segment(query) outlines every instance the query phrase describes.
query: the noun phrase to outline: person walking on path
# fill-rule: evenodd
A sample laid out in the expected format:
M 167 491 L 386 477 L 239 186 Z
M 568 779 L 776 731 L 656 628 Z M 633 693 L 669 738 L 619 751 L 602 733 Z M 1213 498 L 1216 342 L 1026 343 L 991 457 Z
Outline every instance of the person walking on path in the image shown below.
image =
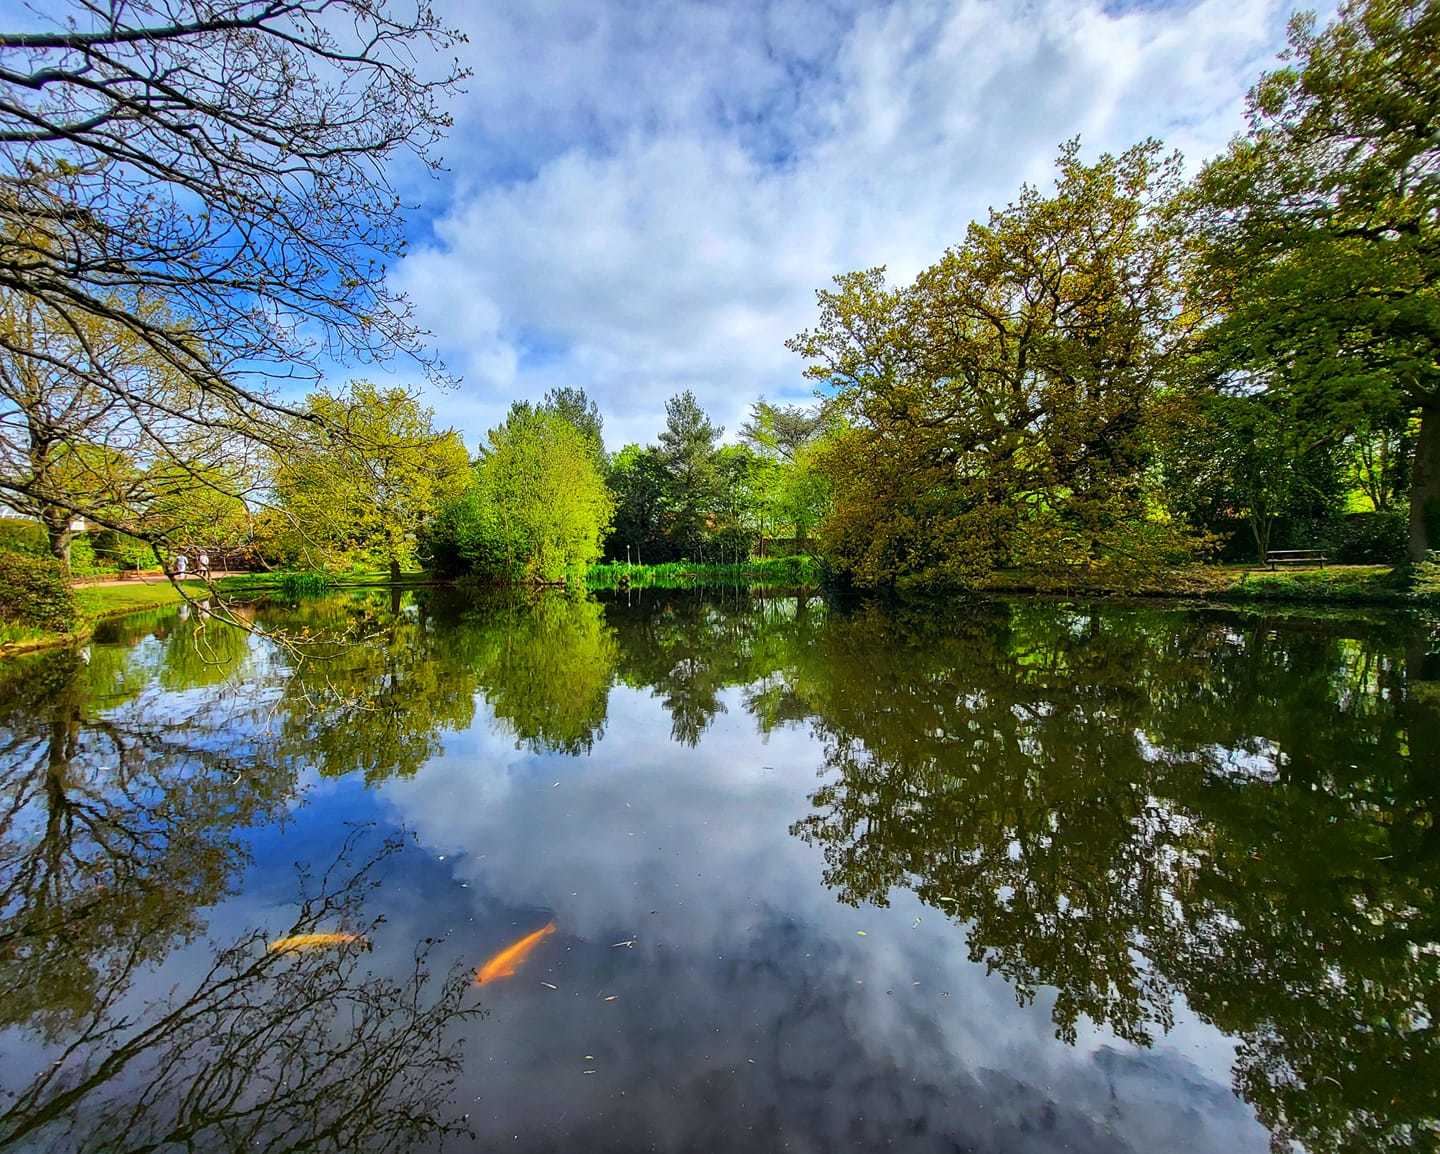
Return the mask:
M 187 573 L 188 561 L 187 556 L 182 552 L 176 557 L 175 564 L 175 571 L 178 578 L 183 581 Z
M 198 556 L 198 566 L 199 572 L 202 578 L 208 581 L 210 578 L 210 566 L 208 552 L 202 550 Z

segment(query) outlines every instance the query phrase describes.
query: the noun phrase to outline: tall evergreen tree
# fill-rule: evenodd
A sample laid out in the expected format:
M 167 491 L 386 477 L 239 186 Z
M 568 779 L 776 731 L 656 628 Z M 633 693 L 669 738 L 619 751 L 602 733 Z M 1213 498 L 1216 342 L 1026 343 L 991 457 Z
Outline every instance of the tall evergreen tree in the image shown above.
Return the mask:
M 667 423 L 659 438 L 659 450 L 667 476 L 667 508 L 668 534 L 681 555 L 699 557 L 703 552 L 708 526 L 713 516 L 718 494 L 719 480 L 716 460 L 717 442 L 724 429 L 712 423 L 692 392 L 687 390 L 668 400 L 666 405 Z

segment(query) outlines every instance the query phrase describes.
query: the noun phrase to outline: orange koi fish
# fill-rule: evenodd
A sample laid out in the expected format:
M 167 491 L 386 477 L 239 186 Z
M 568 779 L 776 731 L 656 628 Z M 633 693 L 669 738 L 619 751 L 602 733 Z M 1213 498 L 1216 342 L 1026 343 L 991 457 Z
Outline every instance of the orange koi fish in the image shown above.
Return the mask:
M 556 924 L 552 921 L 540 929 L 521 938 L 494 955 L 478 969 L 474 980 L 476 985 L 484 985 L 492 981 L 513 976 L 528 957 L 544 938 L 555 932 Z
M 315 932 L 286 937 L 270 942 L 267 948 L 268 952 L 293 952 L 335 946 L 364 940 L 361 935 L 343 932 Z

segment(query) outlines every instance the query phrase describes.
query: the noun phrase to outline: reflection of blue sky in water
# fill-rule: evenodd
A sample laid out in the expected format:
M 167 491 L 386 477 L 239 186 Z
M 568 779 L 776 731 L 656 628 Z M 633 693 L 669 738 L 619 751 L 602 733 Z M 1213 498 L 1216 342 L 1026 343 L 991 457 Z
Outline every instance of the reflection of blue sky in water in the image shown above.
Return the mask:
M 416 830 L 424 850 L 454 869 L 448 897 L 416 892 L 400 917 L 414 933 L 434 932 L 434 914 L 456 918 L 456 891 L 482 953 L 535 928 L 551 913 L 561 929 L 515 978 L 485 991 L 493 1016 L 475 1028 L 467 1092 L 480 1136 L 595 1148 L 753 1148 L 840 1149 L 872 1145 L 948 1149 L 952 1141 L 995 1150 L 1263 1150 L 1266 1136 L 1229 1089 L 1230 1042 L 1182 1011 L 1176 1028 L 1147 1053 L 1116 1042 L 1103 1030 L 1083 1031 L 1077 1048 L 1055 1042 L 1047 996 L 1021 1010 L 1008 983 L 967 961 L 963 932 L 904 891 L 885 909 L 842 906 L 819 884 L 821 856 L 787 831 L 807 811 L 821 757 L 804 726 L 777 731 L 762 745 L 735 689 L 696 749 L 671 742 L 669 718 L 649 694 L 617 687 L 610 696 L 608 734 L 585 760 L 518 752 L 511 737 L 483 724 L 446 740 L 444 752 L 411 780 L 389 782 L 381 791 L 397 819 Z M 610 945 L 634 936 L 633 949 Z
M 160 836 L 134 874 L 148 901 L 91 903 L 93 881 L 74 876 L 64 909 L 80 913 L 80 976 L 148 934 L 163 941 L 111 1010 L 142 1021 L 151 1002 L 192 986 L 212 959 L 209 944 L 173 932 L 191 912 L 212 941 L 286 933 L 295 910 L 295 862 L 323 871 L 357 822 L 414 835 L 365 906 L 386 919 L 360 964 L 398 979 L 422 939 L 441 938 L 432 969 L 473 968 L 554 917 L 558 926 L 513 977 L 469 993 L 490 1015 L 461 1027 L 469 1047 L 453 1100 L 488 1149 L 1263 1151 L 1267 1137 L 1230 1084 L 1257 1065 L 1233 1040 L 1277 1039 L 1271 1077 L 1319 1052 L 1297 1091 L 1339 1129 L 1360 1111 L 1312 1092 L 1354 1069 L 1356 1086 L 1404 1072 L 1371 1037 L 1407 1039 L 1401 1013 L 1428 989 L 1426 972 L 1372 939 L 1351 894 L 1382 911 L 1426 903 L 1433 790 L 1409 764 L 1434 720 L 1401 655 L 1413 639 L 1399 617 L 1355 641 L 1319 621 L 1285 628 L 1205 614 L 1108 609 L 1099 615 L 1031 604 L 896 637 L 905 620 L 872 614 L 801 619 L 772 603 L 761 619 L 689 598 L 662 600 L 650 613 L 550 600 L 540 612 L 503 605 L 368 619 L 381 643 L 324 672 L 355 696 L 337 709 L 262 642 L 237 636 L 208 663 L 173 614 L 125 621 L 38 705 L 11 681 L 1 727 L 31 743 L 5 780 L 33 794 L 20 826 L 0 833 L 1 868 L 29 859 L 51 813 L 42 784 L 63 736 L 64 789 L 104 792 L 121 813 L 138 805 Z M 0 1086 L 43 1070 L 58 1050 L 17 1029 L 0 1032 Z M 1106 1004 L 1109 983 L 1129 976 L 1125 941 L 1160 961 L 1138 1007 Z M 141 755 L 143 795 L 114 794 L 111 729 Z M 1155 1047 L 1140 1050 L 1083 1016 L 1096 1008 L 1153 1030 Z M 142 1099 L 146 1066 L 137 1064 L 106 1089 L 109 1103 Z M 1392 1092 L 1397 1121 L 1428 1116 L 1423 1084 Z M 1009 951 L 1007 977 L 968 960 L 970 940 Z M 1327 1001 L 1328 963 L 1343 950 L 1348 998 Z M 1179 1004 L 1173 1029 L 1158 1028 L 1177 988 L 1230 1036 Z M 5 989 L 45 986 L 0 954 Z M 979 920 L 960 926 L 940 909 L 954 893 Z M 344 600 L 293 610 L 324 620 L 361 603 Z M 1080 1005 L 1075 1046 L 1054 1036 Z M 1429 922 L 1394 922 L 1423 948 Z M 990 742 L 962 743 L 972 718 Z M 1016 991 L 1033 983 L 1036 1003 L 1017 1006 Z M 1374 1006 L 1400 1024 L 1376 1032 Z

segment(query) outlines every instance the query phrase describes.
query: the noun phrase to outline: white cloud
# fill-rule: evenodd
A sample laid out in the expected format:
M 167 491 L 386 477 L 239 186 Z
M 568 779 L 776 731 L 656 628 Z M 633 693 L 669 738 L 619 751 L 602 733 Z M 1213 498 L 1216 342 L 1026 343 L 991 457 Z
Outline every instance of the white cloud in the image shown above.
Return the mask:
M 601 403 L 611 444 L 654 436 L 670 393 L 692 386 L 717 419 L 733 429 L 753 396 L 808 393 L 798 362 L 782 342 L 813 319 L 813 293 L 835 273 L 882 263 L 909 277 L 961 237 L 969 220 L 1012 197 L 1022 180 L 1046 181 L 1059 142 L 1079 132 L 1093 152 L 1157 134 L 1195 160 L 1215 151 L 1241 124 L 1244 92 L 1280 44 L 1287 6 L 1270 0 L 1215 0 L 1182 6 L 1113 9 L 1058 0 L 1021 4 L 911 0 L 854 10 L 788 1 L 754 6 L 515 6 L 511 12 L 465 13 L 477 76 L 457 107 L 448 200 L 432 232 L 396 272 L 465 385 L 436 404 L 474 442 L 515 397 L 534 397 L 555 384 L 583 384 Z
M 671 1122 L 682 1132 L 660 1145 L 711 1147 L 686 1138 L 733 1118 L 698 1089 L 712 1078 L 743 1088 L 748 1117 L 790 1117 L 798 1150 L 869 1146 L 853 1135 L 856 1117 L 916 1119 L 917 1135 L 944 1134 L 957 1145 L 1025 1151 L 1060 1149 L 1263 1151 L 1266 1134 L 1228 1087 L 1234 1044 L 1177 1003 L 1178 1027 L 1145 1052 L 1118 1045 L 1109 1030 L 1086 1026 L 1075 1048 L 1054 1043 L 1051 990 L 1020 1006 L 1010 984 L 968 959 L 958 926 L 898 886 L 883 907 L 846 905 L 820 883 L 826 855 L 789 832 L 792 821 L 810 811 L 821 752 L 806 726 L 774 730 L 760 748 L 740 690 L 724 690 L 721 711 L 695 748 L 674 744 L 663 705 L 648 691 L 616 686 L 609 695 L 607 733 L 584 758 L 519 751 L 503 726 L 484 716 L 411 778 L 391 780 L 381 790 L 397 818 L 464 883 L 470 921 L 501 943 L 552 918 L 558 940 L 515 983 L 494 989 L 480 1045 L 504 1061 L 470 1065 L 482 1143 L 517 1119 L 553 1117 L 558 1093 L 571 1121 L 556 1121 L 574 1149 L 594 1147 L 589 1126 L 602 1124 L 613 1147 L 639 1146 L 623 1128 L 638 1117 L 647 1129 Z M 571 1056 L 593 1052 L 604 1077 L 566 1078 Z M 1051 1133 L 1030 1125 L 1047 1102 L 1056 1121 Z M 612 1114 L 618 1087 L 634 1113 Z M 613 1008 L 595 1001 L 602 989 L 618 995 Z M 1091 1121 L 1104 1117 L 1104 1139 L 1092 1138 Z

